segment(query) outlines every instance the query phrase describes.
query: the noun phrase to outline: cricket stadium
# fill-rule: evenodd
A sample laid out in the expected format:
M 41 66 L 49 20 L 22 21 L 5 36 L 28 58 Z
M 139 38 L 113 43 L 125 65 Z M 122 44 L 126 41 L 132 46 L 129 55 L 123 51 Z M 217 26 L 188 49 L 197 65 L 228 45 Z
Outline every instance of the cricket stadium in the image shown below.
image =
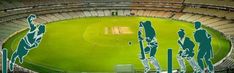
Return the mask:
M 8 50 L 7 57 L 8 66 L 12 55 L 19 45 L 20 41 L 27 33 L 30 29 L 29 28 L 28 16 L 32 14 L 37 15 L 33 22 L 36 25 L 45 24 L 45 28 L 46 30 L 42 39 L 38 47 L 31 49 L 24 58 L 24 62 L 20 63 L 19 59 L 16 60 L 13 73 L 144 73 L 144 67 L 139 59 L 140 51 L 138 37 L 139 24 L 143 21 L 150 21 L 156 33 L 157 45 L 157 50 L 155 57 L 160 65 L 162 73 L 167 73 L 168 69 L 168 48 L 172 49 L 172 65 L 173 73 L 179 73 L 180 69 L 180 66 L 177 60 L 177 55 L 180 48 L 177 41 L 179 39 L 178 32 L 181 28 L 185 30 L 185 36 L 190 38 L 191 41 L 195 44 L 194 51 L 194 58 L 196 62 L 199 48 L 199 44 L 196 43 L 194 36 L 196 30 L 194 27 L 194 22 L 198 21 L 202 23 L 202 28 L 206 30 L 212 37 L 211 45 L 212 45 L 214 58 L 211 60 L 213 64 L 215 73 L 234 73 L 234 52 L 233 48 L 234 36 L 234 0 L 155 0 L 0 0 L 0 44 L 1 50 L 5 48 Z M 194 71 L 187 61 L 185 61 L 186 67 L 186 73 L 190 73 Z M 152 64 L 149 73 L 156 73 Z M 1 63 L 2 65 L 5 59 L 1 58 L 3 62 Z M 2 51 L 0 55 L 4 55 Z M 146 58 L 150 56 L 146 54 Z M 4 69 L 1 65 L 1 70 Z

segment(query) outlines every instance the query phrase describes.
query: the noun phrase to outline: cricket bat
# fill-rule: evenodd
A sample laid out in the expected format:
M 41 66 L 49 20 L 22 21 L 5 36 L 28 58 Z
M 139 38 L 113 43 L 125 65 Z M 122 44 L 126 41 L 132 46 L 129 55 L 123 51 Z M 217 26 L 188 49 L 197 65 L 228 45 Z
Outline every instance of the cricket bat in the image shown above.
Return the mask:
M 144 46 L 143 39 L 139 39 L 142 38 L 141 34 L 143 33 L 140 31 L 138 31 L 138 38 L 140 46 L 141 52 L 141 59 L 145 59 Z

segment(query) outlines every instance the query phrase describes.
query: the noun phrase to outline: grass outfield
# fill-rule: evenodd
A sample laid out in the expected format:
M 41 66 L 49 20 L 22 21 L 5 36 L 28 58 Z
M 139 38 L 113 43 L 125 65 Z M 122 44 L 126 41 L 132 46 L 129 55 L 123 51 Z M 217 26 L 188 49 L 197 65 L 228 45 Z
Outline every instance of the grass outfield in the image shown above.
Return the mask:
M 159 47 L 157 52 L 156 56 L 163 70 L 167 70 L 167 49 L 172 47 L 173 51 L 173 69 L 178 69 L 179 67 L 176 58 L 178 51 L 179 47 L 177 43 L 178 36 L 177 33 L 180 28 L 185 29 L 186 35 L 194 41 L 193 34 L 195 29 L 191 23 L 169 19 L 157 18 L 135 17 L 90 17 L 88 18 L 82 18 L 60 21 L 56 22 L 48 23 L 46 28 L 47 30 L 45 35 L 39 47 L 32 50 L 29 53 L 25 58 L 25 62 L 21 66 L 40 72 L 56 72 L 60 71 L 71 72 L 113 72 L 116 65 L 119 64 L 133 64 L 137 70 L 142 70 L 143 66 L 140 61 L 138 57 L 140 51 L 139 44 L 137 40 L 137 35 L 138 25 L 140 21 L 145 20 L 150 20 L 155 28 Z M 213 63 L 219 62 L 222 58 L 226 56 L 230 49 L 230 44 L 228 40 L 218 32 L 209 28 L 206 28 L 208 32 L 212 35 L 212 44 L 214 52 L 214 56 Z M 25 35 L 26 31 L 24 31 L 14 36 L 7 41 L 4 45 L 4 47 L 10 49 L 9 52 L 9 57 L 15 49 L 18 44 L 19 40 Z M 116 31 L 112 29 L 115 27 L 128 27 L 120 31 L 124 32 L 128 31 L 130 33 L 123 33 L 113 32 Z M 195 53 L 198 49 L 197 44 L 195 47 Z M 132 45 L 127 44 L 131 40 Z

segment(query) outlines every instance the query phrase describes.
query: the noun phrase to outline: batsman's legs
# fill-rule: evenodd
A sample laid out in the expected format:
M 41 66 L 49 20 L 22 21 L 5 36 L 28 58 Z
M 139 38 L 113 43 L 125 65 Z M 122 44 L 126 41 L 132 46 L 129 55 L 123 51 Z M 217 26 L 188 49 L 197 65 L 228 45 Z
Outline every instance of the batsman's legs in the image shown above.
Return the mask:
M 143 59 L 143 61 L 141 58 L 141 61 L 144 67 L 145 68 L 144 73 L 146 73 L 150 71 L 150 67 L 148 63 L 148 60 L 147 59 Z
M 156 71 L 156 73 L 160 73 L 161 71 L 159 64 L 156 58 L 155 59 L 155 55 L 157 50 L 156 48 L 158 47 L 156 45 L 152 45 L 150 51 L 150 60 L 151 64 L 155 67 Z
M 181 71 L 180 69 L 180 71 L 181 73 L 185 73 L 186 72 L 186 68 L 183 58 L 181 56 L 177 55 L 177 60 L 179 63 Z
M 145 56 L 145 50 L 142 50 L 140 54 L 140 59 L 143 65 L 145 70 L 144 69 L 144 73 L 146 73 L 150 71 L 150 67 L 148 61 Z M 146 48 L 147 48 L 147 47 L 146 46 Z
M 155 67 L 157 71 L 155 72 L 160 73 L 161 71 L 161 70 L 158 62 L 155 57 L 151 56 L 150 59 L 151 64 Z

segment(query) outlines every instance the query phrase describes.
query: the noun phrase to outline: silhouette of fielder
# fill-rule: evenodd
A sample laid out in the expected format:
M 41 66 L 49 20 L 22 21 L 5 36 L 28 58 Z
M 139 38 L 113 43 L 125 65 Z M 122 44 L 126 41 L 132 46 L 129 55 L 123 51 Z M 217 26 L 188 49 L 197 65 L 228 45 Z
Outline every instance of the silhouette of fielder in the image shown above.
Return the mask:
M 177 60 L 179 63 L 181 70 L 180 72 L 183 73 L 187 72 L 186 71 L 186 66 L 184 60 L 185 59 L 187 60 L 193 69 L 195 73 L 200 71 L 200 68 L 196 62 L 193 57 L 194 57 L 194 46 L 195 46 L 193 42 L 191 41 L 189 37 L 185 37 L 185 33 L 183 29 L 180 29 L 178 33 L 179 37 L 178 43 L 180 47 L 180 48 L 179 52 L 177 56 Z
M 209 73 L 214 73 L 214 69 L 213 71 L 214 68 L 211 60 L 213 57 L 213 52 L 211 44 L 211 38 L 212 38 L 210 34 L 205 30 L 201 28 L 201 23 L 197 21 L 196 23 L 195 21 L 195 25 L 196 31 L 194 33 L 194 37 L 196 42 L 198 43 L 199 47 L 198 54 L 197 58 L 198 64 L 200 67 L 203 73 L 204 71 L 203 58 L 205 58 L 205 61 L 208 67 L 208 69 Z
M 36 16 L 34 15 L 30 15 L 27 19 L 29 27 L 29 29 L 27 33 L 20 41 L 17 48 L 14 52 L 11 57 L 10 63 L 9 67 L 10 65 L 10 71 L 13 71 L 14 67 L 14 64 L 17 58 L 19 58 L 19 62 L 22 63 L 23 63 L 23 60 L 26 55 L 27 55 L 30 50 L 37 47 L 41 41 L 43 36 L 45 32 L 45 25 L 43 24 L 38 25 L 40 26 L 36 26 L 33 22 L 34 19 L 36 19 Z

